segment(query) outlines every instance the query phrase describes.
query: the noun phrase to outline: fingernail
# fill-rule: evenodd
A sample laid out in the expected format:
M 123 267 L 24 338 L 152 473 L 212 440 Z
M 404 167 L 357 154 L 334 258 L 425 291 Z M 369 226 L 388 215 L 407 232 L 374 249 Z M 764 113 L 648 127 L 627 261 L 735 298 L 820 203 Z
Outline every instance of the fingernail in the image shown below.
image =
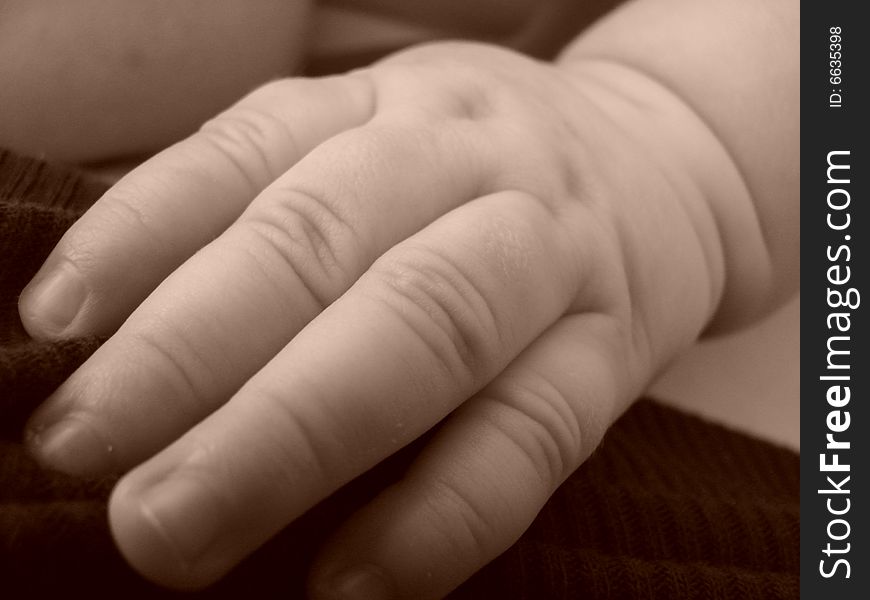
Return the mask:
M 50 274 L 36 281 L 22 293 L 21 306 L 22 317 L 28 322 L 25 324 L 41 333 L 51 336 L 59 334 L 69 327 L 79 313 L 88 295 L 88 290 L 81 276 L 70 263 L 64 262 L 53 270 Z
M 217 537 L 223 519 L 211 491 L 196 479 L 186 478 L 176 473 L 143 492 L 140 502 L 141 512 L 168 551 L 172 553 L 185 571 L 189 571 L 201 559 Z
M 394 591 L 382 569 L 373 565 L 363 565 L 342 571 L 333 579 L 331 583 L 317 590 L 316 596 L 318 600 L 390 600 L 395 597 Z
M 89 423 L 83 421 L 67 419 L 44 429 L 38 426 L 30 428 L 26 435 L 28 443 L 41 461 L 55 468 L 68 473 L 82 475 L 101 475 L 114 471 L 113 447 L 104 440 Z

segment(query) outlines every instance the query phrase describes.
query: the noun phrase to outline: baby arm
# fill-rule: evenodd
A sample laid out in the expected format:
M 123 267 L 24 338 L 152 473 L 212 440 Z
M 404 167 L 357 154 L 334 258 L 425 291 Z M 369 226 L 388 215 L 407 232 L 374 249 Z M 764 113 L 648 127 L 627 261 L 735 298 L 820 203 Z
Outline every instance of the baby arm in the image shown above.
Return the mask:
M 324 549 L 312 575 L 312 590 L 323 598 L 440 597 L 515 541 L 559 483 L 590 454 L 606 430 L 664 364 L 708 327 L 732 327 L 759 314 L 795 288 L 797 251 L 797 2 L 637 0 L 585 35 L 553 66 L 483 45 L 436 44 L 403 52 L 367 70 L 336 78 L 280 81 L 258 90 L 184 142 L 162 153 L 120 181 L 61 241 L 20 301 L 28 330 L 42 337 L 118 331 L 33 417 L 34 449 L 44 461 L 73 472 L 129 470 L 114 493 L 110 509 L 114 535 L 129 561 L 148 577 L 170 586 L 207 585 L 321 498 L 440 422 L 441 426 L 402 480 L 360 510 Z M 742 104 L 767 79 L 772 89 Z

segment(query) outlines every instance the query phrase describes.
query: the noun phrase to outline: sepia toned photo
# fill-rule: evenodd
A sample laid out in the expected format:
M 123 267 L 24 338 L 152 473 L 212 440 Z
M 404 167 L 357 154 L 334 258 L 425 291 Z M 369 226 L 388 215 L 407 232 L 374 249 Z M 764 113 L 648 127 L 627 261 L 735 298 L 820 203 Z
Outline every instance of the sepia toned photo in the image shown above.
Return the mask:
M 801 7 L 797 0 L 43 0 L 0 0 L 0 596 L 12 598 L 309 598 L 313 600 L 793 599 L 800 595 Z M 859 568 L 856 560 L 814 552 L 811 563 L 838 577 Z M 831 209 L 838 224 L 850 213 L 844 190 Z M 846 154 L 834 156 L 831 174 L 846 177 Z M 828 359 L 846 365 L 848 352 L 836 343 Z M 845 431 L 849 414 L 840 412 L 831 431 Z

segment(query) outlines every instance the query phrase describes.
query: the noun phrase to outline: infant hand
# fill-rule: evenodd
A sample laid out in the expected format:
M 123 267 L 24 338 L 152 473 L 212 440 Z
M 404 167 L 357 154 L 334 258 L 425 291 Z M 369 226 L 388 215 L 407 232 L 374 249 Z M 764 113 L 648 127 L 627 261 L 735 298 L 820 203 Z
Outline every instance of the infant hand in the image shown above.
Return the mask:
M 118 546 L 134 567 L 156 582 L 181 588 L 208 585 L 316 502 L 443 421 L 405 477 L 358 512 L 323 550 L 311 577 L 314 597 L 441 597 L 518 539 L 557 486 L 591 453 L 607 428 L 667 359 L 697 336 L 714 311 L 722 287 L 710 216 L 686 164 L 716 153 L 715 140 L 669 92 L 626 68 L 594 62 L 573 72 L 486 46 L 443 44 L 408 50 L 366 70 L 328 79 L 278 81 L 265 86 L 120 181 L 66 234 L 21 298 L 21 314 L 30 333 L 43 337 L 116 332 L 33 416 L 34 450 L 45 462 L 71 472 L 92 473 L 129 469 L 112 496 L 109 515 Z

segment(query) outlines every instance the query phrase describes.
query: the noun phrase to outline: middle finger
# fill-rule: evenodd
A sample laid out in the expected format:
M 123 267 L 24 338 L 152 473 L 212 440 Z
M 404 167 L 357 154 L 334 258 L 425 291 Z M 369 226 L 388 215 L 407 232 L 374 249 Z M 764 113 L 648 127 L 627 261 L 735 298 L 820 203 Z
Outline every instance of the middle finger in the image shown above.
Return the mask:
M 31 419 L 30 431 L 34 449 L 44 462 L 69 472 L 95 474 L 127 468 L 147 458 L 220 405 L 328 304 L 344 292 L 379 255 L 441 214 L 477 195 L 485 178 L 486 144 L 461 125 L 422 127 L 409 118 L 376 119 L 364 127 L 345 132 L 323 144 L 266 189 L 231 228 L 176 270 L 131 316 L 122 328 L 61 386 Z
M 601 266 L 581 257 L 575 235 L 569 235 L 554 212 L 526 193 L 502 192 L 458 208 L 386 253 L 348 292 L 314 320 L 225 405 L 160 454 L 127 475 L 115 492 L 111 512 L 117 542 L 135 568 L 163 584 L 184 587 L 208 584 L 274 533 L 330 492 L 419 436 L 501 371 L 525 347 L 571 306 L 579 290 Z M 597 235 L 593 227 L 580 227 L 581 239 Z

